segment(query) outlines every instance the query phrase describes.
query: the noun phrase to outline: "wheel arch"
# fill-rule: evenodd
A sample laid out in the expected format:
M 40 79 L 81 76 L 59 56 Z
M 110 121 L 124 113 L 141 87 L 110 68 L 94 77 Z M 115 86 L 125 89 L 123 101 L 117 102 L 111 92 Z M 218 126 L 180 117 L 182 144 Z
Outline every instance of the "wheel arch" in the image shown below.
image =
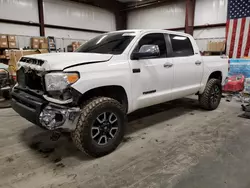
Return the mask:
M 203 85 L 197 94 L 202 94 L 204 91 L 206 87 L 206 85 L 210 79 L 216 79 L 220 80 L 221 84 L 222 83 L 223 77 L 222 71 L 218 70 L 214 71 L 207 75 L 207 77 L 205 76 L 203 83 Z
M 211 79 L 213 79 L 211 78 L 217 79 L 221 81 L 222 81 L 223 75 L 221 71 L 215 71 L 211 73 L 207 80 L 207 82 Z
M 129 106 L 129 102 L 128 95 L 124 87 L 117 85 L 105 85 L 107 86 L 102 86 L 94 88 L 88 90 L 84 93 L 81 96 L 79 100 L 79 105 L 85 104 L 84 103 L 84 101 L 87 101 L 92 98 L 101 96 L 103 97 L 107 97 L 112 98 L 116 100 L 121 103 L 124 107 L 124 108 L 128 113 Z

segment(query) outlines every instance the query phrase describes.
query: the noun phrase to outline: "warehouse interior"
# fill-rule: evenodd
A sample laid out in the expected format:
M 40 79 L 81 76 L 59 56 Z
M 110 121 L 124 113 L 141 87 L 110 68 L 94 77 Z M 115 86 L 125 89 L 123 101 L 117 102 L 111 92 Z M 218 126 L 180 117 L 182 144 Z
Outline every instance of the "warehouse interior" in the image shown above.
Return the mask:
M 250 111 L 250 0 L 244 0 L 54 0 L 0 0 L 0 172 L 0 188 L 115 188 L 209 188 L 213 187 L 224 188 L 245 188 L 250 186 L 249 177 L 250 169 L 247 165 L 250 161 L 250 131 L 249 127 Z M 47 56 L 59 64 L 65 59 L 73 62 L 62 69 L 70 68 L 74 74 L 70 79 L 77 79 L 71 85 L 82 79 L 88 83 L 82 87 L 89 87 L 93 83 L 96 87 L 109 76 L 114 83 L 119 81 L 113 75 L 129 72 L 120 68 L 115 72 L 107 73 L 109 65 L 105 67 L 100 64 L 112 60 L 111 54 L 95 54 L 93 61 L 97 64 L 91 65 L 91 55 L 86 55 L 80 64 L 88 67 L 81 75 L 72 69 L 76 60 L 71 55 L 84 48 L 83 46 L 96 37 L 103 36 L 97 40 L 96 44 L 100 43 L 109 35 L 106 33 L 122 30 L 124 36 L 134 36 L 143 31 L 153 32 L 162 30 L 191 40 L 193 47 L 192 52 L 194 57 L 199 56 L 199 61 L 183 56 L 176 62 L 181 61 L 182 70 L 167 77 L 150 80 L 139 81 L 148 77 L 143 73 L 149 67 L 142 69 L 131 54 L 131 59 L 122 61 L 123 67 L 132 69 L 131 77 L 123 77 L 122 82 L 131 87 L 127 93 L 128 98 L 118 98 L 122 91 L 113 84 L 103 90 L 81 93 L 71 90 L 73 96 L 80 100 L 86 100 L 80 106 L 81 114 L 78 122 L 84 119 L 81 115 L 89 112 L 86 106 L 92 95 L 106 97 L 114 98 L 120 103 L 126 125 L 125 135 L 115 150 L 97 158 L 86 154 L 75 144 L 74 137 L 69 132 L 61 130 L 46 130 L 25 119 L 13 106 L 13 102 L 20 102 L 14 90 L 20 85 L 21 76 L 17 73 L 28 61 L 25 56 L 38 59 L 35 66 Z M 219 79 L 220 97 L 218 107 L 205 110 L 199 105 L 204 100 L 200 89 L 185 97 L 173 97 L 165 102 L 151 102 L 155 105 L 145 105 L 151 100 L 143 96 L 154 95 L 154 86 L 161 82 L 172 86 L 190 83 L 182 80 L 192 80 L 197 73 L 203 78 L 199 80 L 204 93 L 209 85 L 209 79 Z M 130 110 L 128 106 L 135 101 L 135 97 L 131 97 L 131 103 L 129 96 L 138 85 L 132 85 L 138 82 L 146 88 L 141 98 L 140 107 Z M 206 66 L 206 62 L 210 61 L 208 67 L 202 69 L 187 68 L 182 64 L 192 60 L 194 65 Z M 209 70 L 223 67 L 221 75 L 218 70 L 210 74 Z M 163 67 L 169 70 L 175 69 L 175 63 Z M 50 71 L 51 66 L 44 67 L 46 74 L 54 71 Z M 174 78 L 177 74 L 181 76 L 177 80 L 168 80 L 170 76 Z M 96 81 L 97 77 L 103 75 L 103 79 Z M 160 93 L 153 99 L 158 101 Z M 171 56 L 171 62 L 178 57 Z M 50 100 L 43 95 L 42 100 Z M 29 74 L 31 67 L 24 74 Z M 190 89 L 185 84 L 182 88 Z M 35 91 L 38 98 L 40 91 Z M 77 108 L 69 105 L 71 110 Z M 161 77 L 163 72 L 157 71 Z M 135 73 L 142 77 L 134 77 Z M 170 61 L 163 59 L 165 64 Z M 57 53 L 59 56 L 49 56 Z M 112 95 L 105 94 L 114 91 Z M 56 115 L 51 119 L 56 121 Z M 123 110 L 123 103 L 127 105 Z M 126 62 L 131 63 L 125 67 Z M 84 68 L 80 67 L 79 72 Z M 99 67 L 98 71 L 94 68 Z
M 213 1 L 197 1 L 194 7 L 194 1 L 190 1 L 190 18 L 186 20 L 186 1 L 154 1 L 150 0 L 138 1 L 88 1 L 56 1 L 47 0 L 42 1 L 1 1 L 1 16 L 0 21 L 1 27 L 0 34 L 16 35 L 17 39 L 16 48 L 30 47 L 30 37 L 54 36 L 56 39 L 57 48 L 67 52 L 67 45 L 75 41 L 84 42 L 102 33 L 115 30 L 130 29 L 168 29 L 183 32 L 189 29 L 198 43 L 202 51 L 207 51 L 207 41 L 221 41 L 225 40 L 225 34 L 227 11 L 227 0 Z

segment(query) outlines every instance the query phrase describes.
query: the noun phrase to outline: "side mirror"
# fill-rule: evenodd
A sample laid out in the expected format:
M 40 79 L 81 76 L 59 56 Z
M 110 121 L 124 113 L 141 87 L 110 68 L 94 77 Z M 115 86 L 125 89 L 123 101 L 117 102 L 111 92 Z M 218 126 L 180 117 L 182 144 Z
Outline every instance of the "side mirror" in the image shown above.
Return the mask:
M 159 47 L 158 45 L 144 45 L 140 48 L 139 52 L 135 52 L 132 54 L 132 58 L 133 60 L 144 59 L 151 58 L 155 58 L 160 56 L 160 52 Z

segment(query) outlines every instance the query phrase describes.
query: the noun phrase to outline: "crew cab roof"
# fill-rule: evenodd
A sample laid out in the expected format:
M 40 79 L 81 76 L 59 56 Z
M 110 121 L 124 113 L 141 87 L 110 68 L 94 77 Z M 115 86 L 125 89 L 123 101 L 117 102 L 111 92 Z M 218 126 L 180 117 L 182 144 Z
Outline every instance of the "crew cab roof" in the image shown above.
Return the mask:
M 189 37 L 191 37 L 191 35 L 187 34 L 188 33 L 173 31 L 169 30 L 157 29 L 133 29 L 131 30 L 121 30 L 109 32 L 110 33 L 126 32 L 133 32 L 137 34 L 141 33 L 154 32 L 166 33 L 179 35 Z

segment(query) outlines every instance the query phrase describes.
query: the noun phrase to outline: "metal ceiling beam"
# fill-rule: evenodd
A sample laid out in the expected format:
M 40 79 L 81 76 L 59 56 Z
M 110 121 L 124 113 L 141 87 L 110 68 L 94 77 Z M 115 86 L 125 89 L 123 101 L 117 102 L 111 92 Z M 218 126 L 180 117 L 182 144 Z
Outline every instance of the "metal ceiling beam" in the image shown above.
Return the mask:
M 124 11 L 120 12 L 121 11 L 115 13 L 116 23 L 116 30 L 126 30 L 127 28 L 127 12 Z
M 35 22 L 25 21 L 14 20 L 6 19 L 1 19 L 0 17 L 0 23 L 15 24 L 19 25 L 32 26 L 40 26 L 40 24 Z
M 219 23 L 215 24 L 210 24 L 200 25 L 194 26 L 194 29 L 204 29 L 215 28 L 222 27 L 226 27 L 226 23 Z
M 43 25 L 47 28 L 60 29 L 64 30 L 79 31 L 86 32 L 101 33 L 105 33 L 109 31 L 106 31 L 96 30 L 90 29 L 78 28 L 74 27 L 62 26 L 49 24 L 45 24 Z
M 44 13 L 43 4 L 43 0 L 37 0 L 38 2 L 38 11 L 39 17 L 40 31 L 40 36 L 45 36 L 45 32 L 44 21 Z
M 185 33 L 187 33 L 191 35 L 193 35 L 194 27 L 194 22 L 195 6 L 196 0 L 186 0 L 186 10 L 185 25 Z
M 124 10 L 123 8 L 122 11 L 127 11 L 136 9 L 143 8 L 151 6 L 157 6 L 161 4 L 168 3 L 166 2 L 171 2 L 171 0 L 147 0 L 149 1 L 144 1 L 132 3 L 127 4 L 127 6 Z

